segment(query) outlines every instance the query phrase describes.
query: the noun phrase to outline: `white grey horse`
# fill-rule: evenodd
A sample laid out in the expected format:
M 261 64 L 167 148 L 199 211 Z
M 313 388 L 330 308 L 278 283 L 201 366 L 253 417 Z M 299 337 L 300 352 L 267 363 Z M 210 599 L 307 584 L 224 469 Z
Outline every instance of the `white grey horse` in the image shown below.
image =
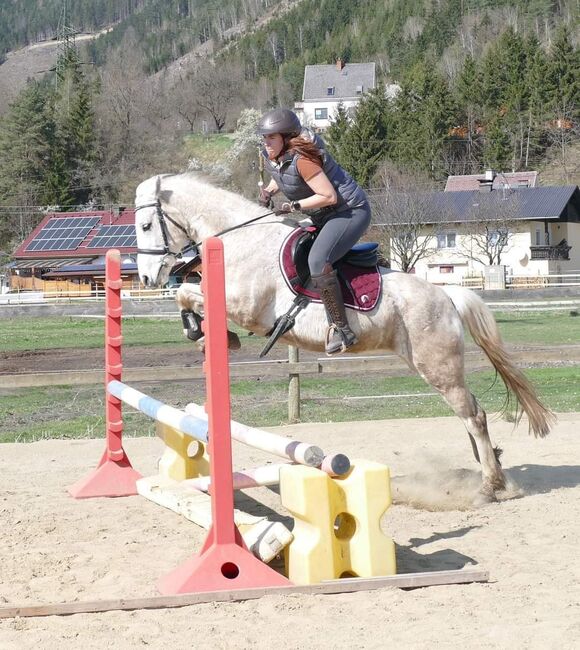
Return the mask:
M 467 387 L 464 368 L 464 325 L 504 381 L 509 394 L 516 397 L 519 415 L 523 411 L 528 416 L 530 432 L 542 437 L 548 434 L 554 419 L 553 414 L 541 404 L 532 385 L 514 364 L 504 346 L 492 313 L 473 291 L 457 286 L 437 287 L 413 275 L 382 269 L 382 295 L 376 307 L 368 313 L 347 309 L 350 326 L 357 336 L 359 343 L 348 352 L 388 351 L 396 353 L 431 386 L 437 390 L 466 426 L 474 453 L 482 468 L 482 483 L 478 502 L 494 501 L 496 490 L 506 489 L 506 480 L 499 461 L 499 455 L 490 442 L 485 412 Z M 202 245 L 205 239 L 259 216 L 265 212 L 258 205 L 234 193 L 215 187 L 204 179 L 191 174 L 154 176 L 139 185 L 136 192 L 136 225 L 139 275 L 143 284 L 150 287 L 163 286 L 167 281 L 178 252 L 191 241 Z M 279 270 L 279 253 L 281 245 L 295 225 L 288 217 L 270 216 L 220 235 L 224 245 L 227 311 L 228 318 L 247 330 L 263 336 L 271 330 L 277 317 L 287 312 L 294 298 Z M 297 316 L 294 328 L 281 338 L 288 343 L 311 351 L 323 351 L 328 322 L 323 305 L 312 303 Z M 183 284 L 177 293 L 179 307 L 203 314 L 203 297 L 199 284 Z

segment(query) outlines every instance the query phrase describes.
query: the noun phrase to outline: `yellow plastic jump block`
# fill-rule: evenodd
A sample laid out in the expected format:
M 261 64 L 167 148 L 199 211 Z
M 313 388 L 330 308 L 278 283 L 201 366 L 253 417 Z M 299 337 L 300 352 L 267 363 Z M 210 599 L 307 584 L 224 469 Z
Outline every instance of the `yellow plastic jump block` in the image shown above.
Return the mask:
M 159 462 L 159 476 L 177 481 L 206 476 L 210 474 L 209 459 L 205 445 L 192 437 L 177 430 L 170 426 L 156 422 L 156 433 L 165 443 L 165 450 Z M 198 444 L 194 454 L 189 455 L 189 448 L 192 443 Z
M 306 466 L 289 466 L 280 469 L 280 489 L 281 503 L 295 517 L 294 540 L 286 550 L 286 568 L 288 577 L 294 584 L 313 584 L 342 577 L 370 577 L 396 574 L 395 546 L 393 542 L 380 528 L 380 519 L 391 504 L 390 476 L 388 467 L 371 461 L 355 460 L 348 474 L 342 477 L 332 478 L 322 471 Z

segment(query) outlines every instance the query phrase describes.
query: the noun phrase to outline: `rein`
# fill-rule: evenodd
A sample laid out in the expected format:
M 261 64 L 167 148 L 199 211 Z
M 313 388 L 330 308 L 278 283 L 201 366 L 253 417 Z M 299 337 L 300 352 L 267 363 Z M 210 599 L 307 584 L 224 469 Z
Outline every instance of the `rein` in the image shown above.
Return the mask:
M 154 255 L 159 255 L 179 257 L 184 253 L 200 245 L 191 238 L 187 230 L 183 226 L 168 215 L 163 209 L 159 200 L 154 202 L 134 207 L 136 212 L 141 209 L 152 207 L 156 207 L 156 213 L 160 224 L 164 245 L 164 249 L 137 249 L 137 254 Z M 185 234 L 191 243 L 179 252 L 170 251 L 169 242 L 169 232 L 167 226 L 167 220 Z M 242 223 L 225 229 L 212 236 L 219 237 L 227 233 L 246 226 L 265 217 L 275 214 L 275 211 L 271 211 Z

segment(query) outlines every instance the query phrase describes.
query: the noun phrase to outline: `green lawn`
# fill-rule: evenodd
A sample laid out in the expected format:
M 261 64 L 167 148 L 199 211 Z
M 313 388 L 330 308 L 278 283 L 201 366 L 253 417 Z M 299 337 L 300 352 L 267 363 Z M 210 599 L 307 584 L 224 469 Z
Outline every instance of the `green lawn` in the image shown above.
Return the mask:
M 510 343 L 549 344 L 580 344 L 580 317 L 570 315 L 570 311 L 557 311 L 551 312 L 545 311 L 529 312 L 494 312 L 494 316 L 504 339 Z
M 301 382 L 301 408 L 303 421 L 334 421 L 451 415 L 450 409 L 418 376 L 386 377 L 379 375 L 366 375 L 362 378 L 344 377 L 304 378 Z M 102 386 L 80 387 L 58 387 L 0 391 L 0 442 L 25 441 L 58 437 L 92 437 L 104 435 L 104 396 Z M 68 317 L 26 319 L 4 319 L 0 321 L 0 350 L 19 351 L 53 348 L 97 348 L 103 346 L 103 320 Z M 568 312 L 527 312 L 523 313 L 497 313 L 496 317 L 505 340 L 521 344 L 574 344 L 580 342 L 580 318 L 570 316 Z M 255 426 L 273 426 L 287 422 L 287 380 L 250 380 L 232 382 L 232 416 L 236 419 Z M 580 411 L 580 366 L 530 369 L 526 371 L 545 403 L 557 412 Z M 124 345 L 182 345 L 189 350 L 191 343 L 182 338 L 180 322 L 176 319 L 129 318 L 123 320 Z M 136 385 L 139 389 L 165 402 L 181 408 L 190 401 L 203 402 L 205 389 L 203 380 L 177 384 L 162 382 Z M 493 371 L 472 373 L 469 377 L 470 387 L 488 412 L 499 412 L 506 397 L 501 379 L 494 382 Z M 148 418 L 125 407 L 126 435 L 154 435 L 154 425 Z M 265 339 L 243 335 L 242 345 L 257 356 Z M 285 346 L 280 346 L 277 357 L 285 356 Z M 361 396 L 376 396 L 376 399 L 352 399 Z
M 0 349 L 7 351 L 19 351 L 64 348 L 102 348 L 104 344 L 104 320 L 99 318 L 83 318 L 68 316 L 61 317 L 37 318 L 30 320 L 21 318 L 0 320 Z M 128 346 L 139 345 L 173 345 L 180 344 L 189 349 L 192 345 L 183 337 L 181 323 L 176 313 L 176 319 L 144 318 L 125 317 L 122 322 L 123 336 L 123 344 Z
M 214 134 L 210 135 L 194 134 L 190 134 L 184 138 L 184 148 L 186 155 L 190 158 L 195 158 L 204 165 L 217 163 L 222 160 L 225 154 L 229 151 L 233 144 L 232 136 L 228 134 Z
M 0 349 L 6 351 L 17 351 L 62 348 L 97 348 L 103 346 L 104 323 L 102 319 L 65 316 L 58 317 L 28 319 L 22 318 L 0 320 Z M 497 312 L 495 316 L 505 341 L 513 343 L 528 344 L 580 344 L 580 317 L 571 316 L 568 312 Z M 136 318 L 128 317 L 123 319 L 124 345 L 152 345 L 179 344 L 187 348 L 191 346 L 182 335 L 181 324 L 176 314 L 176 319 Z M 265 339 L 251 336 L 234 326 L 234 330 L 240 334 L 244 348 L 258 354 L 265 343 Z
M 387 378 L 368 375 L 362 378 L 303 379 L 301 383 L 302 421 L 341 421 L 453 415 L 451 411 L 438 395 L 429 395 L 432 391 L 420 378 L 413 376 Z M 22 442 L 48 438 L 98 437 L 104 435 L 104 395 L 102 386 L 76 387 L 71 386 L 0 391 L 0 442 Z M 287 423 L 287 382 L 245 380 L 232 383 L 232 418 L 254 426 L 272 426 Z M 535 385 L 544 403 L 557 412 L 580 411 L 580 367 L 530 369 L 525 372 Z M 141 391 L 182 409 L 189 401 L 204 402 L 204 381 L 198 380 L 175 385 L 169 382 L 136 385 Z M 469 386 L 489 413 L 500 411 L 505 398 L 505 389 L 500 379 L 494 382 L 494 372 L 486 371 L 469 374 Z M 128 407 L 124 407 L 125 435 L 154 435 L 153 421 Z M 378 399 L 351 399 L 374 394 Z

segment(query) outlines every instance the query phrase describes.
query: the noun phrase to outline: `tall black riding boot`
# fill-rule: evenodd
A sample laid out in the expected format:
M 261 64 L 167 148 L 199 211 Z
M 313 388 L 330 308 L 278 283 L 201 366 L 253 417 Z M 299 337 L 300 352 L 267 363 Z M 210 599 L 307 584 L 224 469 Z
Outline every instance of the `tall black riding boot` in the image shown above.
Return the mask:
M 326 353 L 330 355 L 343 352 L 348 348 L 357 343 L 357 337 L 350 328 L 347 320 L 345 308 L 341 290 L 339 284 L 336 271 L 332 270 L 331 272 L 317 276 L 312 276 L 312 283 L 315 289 L 319 291 L 321 298 L 331 322 L 328 332 L 326 342 Z

